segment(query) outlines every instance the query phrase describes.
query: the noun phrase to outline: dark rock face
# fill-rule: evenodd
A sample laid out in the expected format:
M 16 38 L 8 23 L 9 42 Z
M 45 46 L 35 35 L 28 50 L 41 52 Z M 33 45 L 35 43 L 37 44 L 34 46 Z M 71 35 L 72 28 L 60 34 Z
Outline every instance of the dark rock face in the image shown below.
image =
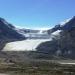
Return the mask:
M 61 25 L 61 30 L 72 30 L 70 29 L 75 28 L 75 16 L 71 19 L 70 20 L 70 21 L 66 23 L 62 26 Z
M 24 36 L 15 30 L 15 27 L 7 22 L 2 18 L 0 18 L 0 49 L 2 49 L 6 42 L 16 41 L 21 40 L 27 39 L 24 37 L 26 36 Z
M 48 30 L 48 34 L 50 34 L 58 30 L 72 30 L 70 29 L 75 28 L 75 16 L 71 19 L 70 20 L 70 21 L 65 23 L 64 25 L 58 24 L 59 25 L 55 25 L 55 27 L 51 28 L 53 29 Z
M 61 51 L 63 56 L 69 58 L 75 59 L 75 35 L 74 31 L 75 33 L 75 28 L 73 27 L 69 30 L 65 30 L 62 32 L 61 32 L 60 36 L 60 40 L 57 41 L 61 41 L 58 43 L 61 45 L 60 48 Z
M 26 38 L 21 34 L 18 33 L 15 29 L 15 27 L 8 23 L 3 19 L 0 18 L 0 34 L 2 34 L 4 36 L 9 38 L 10 39 L 16 39 L 21 40 Z
M 61 25 L 56 26 L 50 30 L 52 31 L 50 34 L 55 31 L 58 30 L 63 30 L 59 33 L 61 34 L 59 36 L 58 34 L 56 38 L 56 35 L 51 41 L 45 42 L 41 44 L 37 47 L 37 52 L 41 52 L 42 54 L 47 53 L 49 57 L 50 55 L 54 58 L 61 58 L 65 59 L 63 58 L 75 59 L 75 17 L 73 17 L 70 21 L 61 26 Z M 59 40 L 57 37 L 60 37 Z M 37 56 L 38 57 L 41 55 Z
M 61 29 L 60 24 L 57 25 L 51 29 L 47 31 L 49 35 L 54 32 Z

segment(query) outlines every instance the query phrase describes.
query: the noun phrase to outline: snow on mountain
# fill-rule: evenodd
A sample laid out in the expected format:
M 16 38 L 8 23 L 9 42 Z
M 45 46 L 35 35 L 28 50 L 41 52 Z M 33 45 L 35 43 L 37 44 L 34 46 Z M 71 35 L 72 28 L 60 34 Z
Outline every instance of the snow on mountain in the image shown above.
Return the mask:
M 61 31 L 63 30 L 58 30 L 54 32 L 50 35 L 55 35 L 59 36 Z
M 36 50 L 36 47 L 41 43 L 46 41 L 50 41 L 50 39 L 36 39 L 38 40 L 33 39 L 29 40 L 31 39 L 26 39 L 28 40 L 19 41 L 7 43 L 3 50 L 4 51 L 30 51 L 34 50 L 32 51 Z
M 1 33 L 0 33 L 3 37 L 7 37 L 9 39 L 20 39 L 18 40 L 23 39 L 25 39 L 25 36 L 24 36 L 17 31 L 15 27 L 16 26 L 14 26 L 6 21 L 5 19 L 1 18 L 0 19 L 0 27 Z
M 37 30 L 23 29 L 19 29 L 21 30 L 17 29 L 15 30 L 19 33 L 23 33 L 21 34 L 26 35 L 24 36 L 28 38 L 27 39 L 22 41 L 18 41 L 7 43 L 3 50 L 4 51 L 29 51 L 36 50 L 36 47 L 43 42 L 50 41 L 51 39 L 50 40 L 50 35 L 48 35 L 47 30 Z M 24 33 L 24 31 L 25 31 L 25 32 Z
M 73 19 L 69 19 L 65 21 L 58 25 L 57 25 L 54 27 L 50 29 L 38 29 L 40 30 L 34 29 L 28 29 L 24 28 L 12 27 L 12 24 L 11 27 L 10 26 L 10 25 L 8 26 L 13 29 L 11 30 L 13 30 L 20 35 L 21 35 L 27 38 L 28 39 L 26 39 L 22 41 L 18 41 L 7 43 L 5 47 L 4 46 L 4 51 L 21 51 L 19 50 L 23 51 L 26 50 L 24 51 L 28 50 L 26 51 L 31 50 L 35 50 L 38 45 L 42 43 L 47 41 L 51 41 L 52 39 L 52 37 L 57 36 L 61 35 L 60 34 L 60 32 L 63 32 L 61 31 L 65 29 L 66 31 L 65 27 L 66 28 L 70 27 L 71 29 L 71 23 L 73 23 L 74 23 L 75 19 L 75 17 L 71 18 Z M 7 22 L 3 22 L 6 24 L 7 24 Z M 16 35 L 15 33 L 14 37 Z M 49 30 L 49 35 L 48 33 Z M 70 21 L 70 25 L 69 23 Z M 73 25 L 75 24 L 72 24 Z
M 13 50 L 18 51 L 22 50 L 20 51 L 25 50 L 33 50 L 34 48 L 34 51 L 38 44 L 40 44 L 42 42 L 48 41 L 49 39 L 47 38 L 51 37 L 47 34 L 47 30 L 38 30 L 34 29 L 36 30 L 32 29 L 20 28 L 14 26 L 6 21 L 5 19 L 1 18 L 0 19 L 0 36 L 1 34 L 0 38 L 1 42 L 3 39 L 3 45 L 4 43 L 3 48 L 4 46 L 3 50 L 8 51 L 6 50 L 11 51 L 15 51 Z M 8 40 L 10 39 L 11 40 L 5 43 L 4 42 L 4 38 L 6 42 Z M 24 41 L 21 41 L 22 40 Z
M 66 20 L 59 23 L 61 26 L 65 24 L 71 20 L 73 18 L 70 18 L 66 19 Z

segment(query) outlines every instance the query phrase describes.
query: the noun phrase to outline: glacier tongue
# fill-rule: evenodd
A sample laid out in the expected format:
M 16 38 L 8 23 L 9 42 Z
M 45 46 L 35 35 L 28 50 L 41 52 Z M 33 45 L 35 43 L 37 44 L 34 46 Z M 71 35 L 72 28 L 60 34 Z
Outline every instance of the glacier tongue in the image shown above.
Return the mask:
M 34 40 L 36 39 L 26 39 L 28 40 L 20 41 L 19 41 L 7 43 L 3 50 L 4 51 L 29 51 L 36 50 L 36 47 L 41 43 L 46 41 L 50 41 L 52 39 L 40 39 L 42 40 L 38 39 Z

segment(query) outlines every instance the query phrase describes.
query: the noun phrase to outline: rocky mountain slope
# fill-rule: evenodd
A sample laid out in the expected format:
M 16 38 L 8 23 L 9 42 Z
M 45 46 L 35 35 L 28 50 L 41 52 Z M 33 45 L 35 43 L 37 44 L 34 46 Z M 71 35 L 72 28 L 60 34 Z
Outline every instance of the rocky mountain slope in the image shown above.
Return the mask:
M 37 48 L 37 52 L 42 54 L 35 56 L 39 58 L 39 57 L 44 58 L 42 57 L 51 58 L 49 57 L 54 58 L 64 58 L 62 59 L 66 58 L 75 59 L 75 17 L 71 18 L 73 19 L 70 19 L 62 25 L 61 24 L 57 25 L 53 28 L 50 30 L 48 30 L 48 35 L 49 33 L 52 37 L 52 40 L 50 41 L 45 42 L 40 44 Z M 55 33 L 54 35 L 52 34 Z
M 15 41 L 22 40 L 26 39 L 24 35 L 17 31 L 16 29 L 12 24 L 8 23 L 5 19 L 1 18 L 0 19 L 0 50 L 4 47 L 7 42 Z

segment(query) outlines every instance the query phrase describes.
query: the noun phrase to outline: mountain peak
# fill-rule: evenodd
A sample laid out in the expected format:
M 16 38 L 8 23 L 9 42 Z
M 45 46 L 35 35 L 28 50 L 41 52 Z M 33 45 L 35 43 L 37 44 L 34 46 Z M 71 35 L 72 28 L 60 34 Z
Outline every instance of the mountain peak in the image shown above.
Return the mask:
M 73 16 L 73 17 L 67 20 L 66 21 L 62 26 L 61 24 L 61 29 L 64 30 L 69 30 L 75 27 L 75 16 Z
M 48 30 L 48 34 L 50 34 L 58 30 L 72 30 L 70 29 L 75 28 L 75 16 L 73 16 L 73 17 L 66 20 L 62 22 L 61 22 L 53 27 L 53 28 Z
M 5 24 L 6 25 L 10 24 L 5 20 L 5 19 L 0 17 L 0 22 Z
M 0 29 L 1 33 L 0 34 L 2 34 L 2 36 L 7 37 L 8 39 L 12 38 L 10 39 L 25 39 L 25 36 L 20 33 L 17 31 L 16 31 L 14 26 L 6 21 L 6 20 L 0 17 Z
M 0 20 L 4 20 L 4 18 L 0 17 Z

